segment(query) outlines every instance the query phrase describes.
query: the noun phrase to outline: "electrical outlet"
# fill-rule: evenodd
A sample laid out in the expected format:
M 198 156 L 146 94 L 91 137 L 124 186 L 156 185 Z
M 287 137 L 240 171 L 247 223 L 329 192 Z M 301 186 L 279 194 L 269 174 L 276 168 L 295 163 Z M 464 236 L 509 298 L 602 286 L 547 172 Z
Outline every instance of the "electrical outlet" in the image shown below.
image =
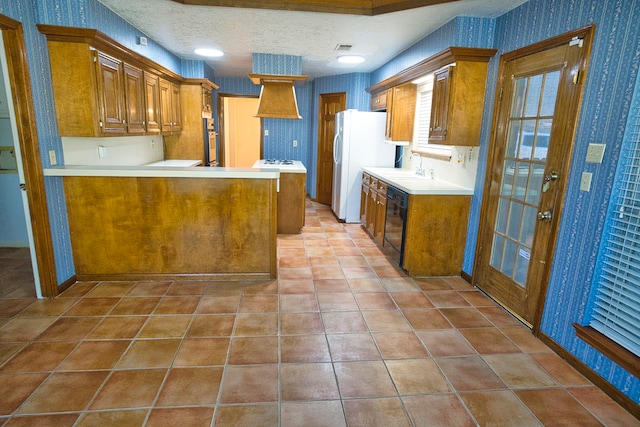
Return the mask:
M 588 172 L 583 172 L 581 177 L 580 186 L 580 190 L 582 191 L 589 192 L 591 187 L 592 175 L 592 173 Z
M 585 162 L 590 163 L 602 163 L 605 149 L 606 145 L 602 144 L 591 143 L 588 145 L 588 149 Z
M 49 153 L 50 165 L 53 166 L 57 164 L 56 154 L 54 150 L 49 150 Z
M 269 131 L 270 130 L 266 129 L 264 131 L 264 136 L 268 136 L 269 135 Z
M 298 146 L 298 142 L 297 140 L 293 140 L 293 147 L 297 147 Z
M 107 151 L 107 147 L 101 145 L 99 146 L 98 147 L 98 154 L 99 158 L 103 158 L 107 156 L 108 152 Z

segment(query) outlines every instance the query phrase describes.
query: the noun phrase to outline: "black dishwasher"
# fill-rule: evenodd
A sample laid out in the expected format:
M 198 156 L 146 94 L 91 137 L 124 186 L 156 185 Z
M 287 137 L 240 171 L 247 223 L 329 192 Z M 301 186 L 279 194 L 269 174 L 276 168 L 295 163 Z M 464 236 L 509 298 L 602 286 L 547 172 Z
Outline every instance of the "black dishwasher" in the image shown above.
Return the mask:
M 405 235 L 405 226 L 407 213 L 408 197 L 407 193 L 399 189 L 392 186 L 388 186 L 387 193 L 387 200 L 385 220 L 385 228 L 383 245 L 389 256 L 395 260 L 401 268 L 402 266 Z

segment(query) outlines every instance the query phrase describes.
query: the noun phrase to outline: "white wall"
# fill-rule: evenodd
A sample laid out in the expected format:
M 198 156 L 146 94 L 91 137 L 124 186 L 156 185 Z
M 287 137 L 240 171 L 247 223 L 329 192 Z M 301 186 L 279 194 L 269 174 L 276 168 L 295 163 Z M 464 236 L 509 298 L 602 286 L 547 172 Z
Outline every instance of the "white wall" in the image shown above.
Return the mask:
M 65 165 L 73 165 L 134 166 L 164 160 L 163 138 L 159 136 L 125 136 L 119 137 L 84 138 L 74 137 L 62 137 Z M 104 147 L 105 155 L 100 158 L 99 147 Z
M 479 147 L 470 147 L 454 146 L 452 150 L 452 155 L 450 161 L 445 161 L 422 156 L 422 166 L 425 170 L 426 176 L 429 176 L 430 169 L 434 170 L 435 178 L 441 180 L 450 182 L 465 187 L 473 189 L 475 185 L 478 164 L 477 160 L 479 157 Z M 403 169 L 415 170 L 420 164 L 420 160 L 416 157 L 410 158 L 412 145 L 404 146 L 403 155 Z M 462 155 L 462 163 L 458 162 L 458 155 Z

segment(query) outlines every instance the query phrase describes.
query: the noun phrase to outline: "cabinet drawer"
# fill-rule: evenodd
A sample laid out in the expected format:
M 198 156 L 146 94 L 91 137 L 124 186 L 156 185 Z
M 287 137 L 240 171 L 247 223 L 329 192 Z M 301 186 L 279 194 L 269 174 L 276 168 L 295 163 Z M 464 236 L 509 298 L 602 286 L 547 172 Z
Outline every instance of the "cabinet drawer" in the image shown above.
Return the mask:
M 365 173 L 363 173 L 362 178 L 362 184 L 365 186 L 369 186 L 370 184 L 370 178 L 371 178 L 369 174 Z
M 378 179 L 372 176 L 370 176 L 369 184 L 372 189 L 377 190 L 378 184 Z
M 377 191 L 386 197 L 388 185 L 386 182 L 382 181 L 379 180 L 378 183 L 377 187 Z

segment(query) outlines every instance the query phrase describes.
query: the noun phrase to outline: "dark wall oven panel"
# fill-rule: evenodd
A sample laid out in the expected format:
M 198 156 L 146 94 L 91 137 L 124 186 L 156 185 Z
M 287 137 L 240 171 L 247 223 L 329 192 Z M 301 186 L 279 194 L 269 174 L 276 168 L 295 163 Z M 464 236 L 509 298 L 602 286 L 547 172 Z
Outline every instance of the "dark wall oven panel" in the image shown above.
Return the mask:
M 405 230 L 408 202 L 408 193 L 389 185 L 387 192 L 387 202 L 385 220 L 385 228 L 383 246 L 391 258 L 393 258 L 402 268 L 403 260 L 403 254 L 405 235 Z

